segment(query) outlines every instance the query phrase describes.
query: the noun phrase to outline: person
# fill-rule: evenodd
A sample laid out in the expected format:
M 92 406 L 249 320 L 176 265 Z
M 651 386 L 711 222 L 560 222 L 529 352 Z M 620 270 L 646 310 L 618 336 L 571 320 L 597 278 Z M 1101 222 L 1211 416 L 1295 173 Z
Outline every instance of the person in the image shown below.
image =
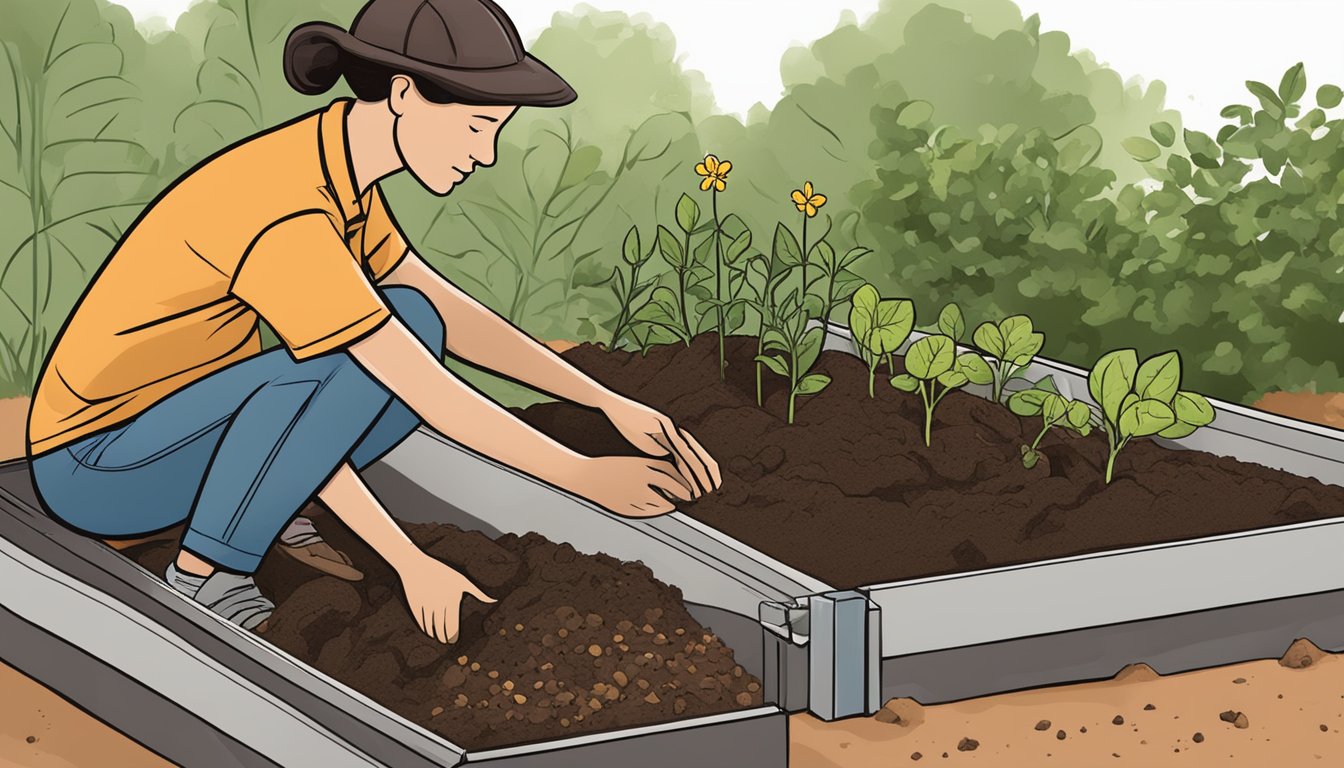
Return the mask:
M 358 475 L 421 425 L 623 516 L 652 517 L 721 486 L 720 468 L 699 442 L 664 414 L 604 387 L 445 279 L 410 248 L 380 193 L 378 181 L 404 169 L 435 196 L 446 196 L 479 168 L 495 164 L 498 134 L 521 106 L 560 107 L 578 98 L 568 82 L 525 51 L 513 22 L 492 0 L 370 0 L 347 30 L 318 21 L 299 25 L 286 40 L 283 63 L 289 85 L 306 94 L 322 94 L 343 77 L 355 95 L 229 146 L 180 177 L 143 211 L 87 286 L 43 363 L 29 414 L 27 450 L 35 486 L 46 512 L 76 531 L 108 539 L 136 537 L 186 523 L 178 554 L 163 576 L 174 588 L 244 629 L 263 631 L 274 606 L 252 580 L 264 554 L 304 504 L 316 498 L 395 569 L 412 616 L 426 633 L 442 642 L 455 641 L 463 598 L 495 602 L 459 572 L 416 548 Z M 454 376 L 442 363 L 444 351 L 564 399 L 600 410 L 643 456 L 583 456 L 537 431 Z M 263 352 L 257 320 L 270 326 L 283 344 Z

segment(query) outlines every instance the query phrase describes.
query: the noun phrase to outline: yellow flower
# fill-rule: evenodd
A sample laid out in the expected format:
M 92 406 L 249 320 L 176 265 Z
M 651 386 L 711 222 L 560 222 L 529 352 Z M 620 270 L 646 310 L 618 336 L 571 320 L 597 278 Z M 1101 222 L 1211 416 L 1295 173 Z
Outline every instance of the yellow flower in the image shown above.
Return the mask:
M 726 187 L 726 177 L 732 167 L 731 161 L 721 161 L 712 154 L 707 154 L 703 162 L 696 165 L 695 169 L 696 173 L 704 178 L 699 189 L 707 192 L 713 185 L 718 192 L 724 191 Z
M 814 194 L 812 183 L 809 181 L 804 184 L 803 190 L 793 190 L 791 198 L 800 212 L 805 212 L 808 217 L 814 217 L 819 209 L 826 203 L 827 198 L 819 194 Z

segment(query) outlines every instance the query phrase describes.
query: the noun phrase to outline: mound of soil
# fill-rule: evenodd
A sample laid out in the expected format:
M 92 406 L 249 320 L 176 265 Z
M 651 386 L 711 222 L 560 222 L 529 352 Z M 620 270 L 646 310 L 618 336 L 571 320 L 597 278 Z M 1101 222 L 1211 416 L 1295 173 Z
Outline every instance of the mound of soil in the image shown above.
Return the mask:
M 718 379 L 718 338 L 704 333 L 691 343 L 657 346 L 647 353 L 608 351 L 587 342 L 563 353 L 564 358 L 609 388 L 661 410 L 696 437 L 719 463 L 724 478 L 720 492 L 677 504 L 680 511 L 836 587 L 847 588 L 1233 532 L 1338 516 L 1344 509 L 1344 488 L 1259 465 L 1192 450 L 1169 450 L 1148 439 L 1135 439 L 1118 454 L 1112 483 L 1103 481 L 1108 448 L 1102 431 L 1083 438 L 1054 429 L 1040 442 L 1041 459 L 1032 470 L 1022 467 L 1020 447 L 1036 438 L 1042 419 L 1019 417 L 1003 406 L 960 390 L 949 393 L 935 409 L 931 447 L 923 445 L 923 401 L 890 386 L 884 365 L 868 398 L 866 365 L 856 357 L 832 350 L 821 353 L 816 369 L 832 377 L 832 384 L 818 395 L 798 398 L 794 425 L 786 424 L 786 381 L 768 371 L 763 372 L 764 408 L 756 405 L 755 338 L 737 335 L 726 339 L 727 382 Z M 559 442 L 588 455 L 639 455 L 599 412 L 566 402 L 539 404 L 512 411 Z
M 271 643 L 410 720 L 462 746 L 478 750 L 671 721 L 763 705 L 761 683 L 735 662 L 733 651 L 687 613 L 680 590 L 656 580 L 643 563 L 620 561 L 604 554 L 586 555 L 532 533 L 495 539 L 449 525 L 402 524 L 408 535 L 425 551 L 465 573 L 498 603 L 486 605 L 471 597 L 463 599 L 459 640 L 445 645 L 425 635 L 411 617 L 394 570 L 329 514 L 318 514 L 315 524 L 332 545 L 349 555 L 366 578 L 352 583 L 324 575 L 272 550 L 255 576 L 260 589 L 278 604 L 263 636 Z M 140 544 L 123 552 L 159 575 L 176 552 L 175 540 Z

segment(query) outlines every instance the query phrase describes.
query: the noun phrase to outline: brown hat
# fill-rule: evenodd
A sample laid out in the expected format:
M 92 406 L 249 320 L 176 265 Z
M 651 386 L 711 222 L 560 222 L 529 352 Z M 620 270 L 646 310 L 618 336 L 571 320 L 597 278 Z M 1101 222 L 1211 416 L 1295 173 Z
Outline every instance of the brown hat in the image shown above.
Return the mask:
M 551 107 L 572 103 L 578 96 L 565 80 L 525 51 L 516 27 L 502 9 L 491 0 L 370 0 L 354 19 L 350 33 L 331 23 L 309 22 L 296 27 L 287 38 L 284 60 L 285 76 L 292 87 L 305 94 L 319 94 L 332 87 L 339 75 L 338 63 L 343 54 L 416 75 L 472 103 Z

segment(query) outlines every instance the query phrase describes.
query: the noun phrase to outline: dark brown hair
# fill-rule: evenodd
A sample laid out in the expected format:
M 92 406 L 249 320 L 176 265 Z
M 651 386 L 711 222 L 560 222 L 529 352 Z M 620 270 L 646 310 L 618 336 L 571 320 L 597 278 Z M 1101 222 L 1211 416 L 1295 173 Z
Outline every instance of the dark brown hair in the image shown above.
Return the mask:
M 463 100 L 460 96 L 430 82 L 422 76 L 372 62 L 332 46 L 304 46 L 299 48 L 287 47 L 285 53 L 290 59 L 291 71 L 304 71 L 313 87 L 301 90 L 310 95 L 316 95 L 331 89 L 342 76 L 358 99 L 365 101 L 379 101 L 389 98 L 392 77 L 400 73 L 411 78 L 422 96 L 433 103 L 444 104 L 458 103 Z

